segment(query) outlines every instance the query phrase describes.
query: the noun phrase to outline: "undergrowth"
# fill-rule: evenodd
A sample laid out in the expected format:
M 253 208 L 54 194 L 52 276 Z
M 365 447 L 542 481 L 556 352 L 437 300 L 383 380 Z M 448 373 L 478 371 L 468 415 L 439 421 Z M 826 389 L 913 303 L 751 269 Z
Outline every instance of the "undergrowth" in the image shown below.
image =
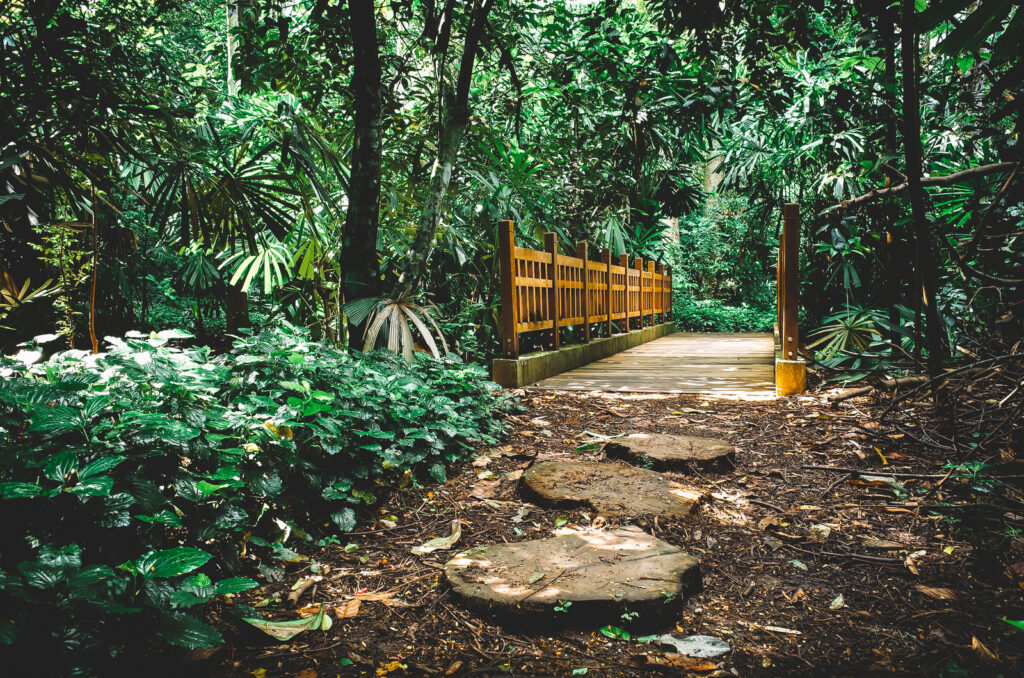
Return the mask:
M 382 487 L 445 479 L 446 465 L 463 457 L 479 441 L 494 441 L 503 430 L 498 415 L 513 405 L 478 366 L 420 356 L 411 364 L 390 353 L 350 354 L 310 340 L 305 332 L 290 326 L 238 340 L 230 353 L 214 357 L 208 348 L 176 348 L 172 341 L 189 335 L 175 331 L 110 339 L 106 353 L 61 352 L 42 362 L 42 345 L 31 343 L 16 356 L 0 358 L 0 503 L 7 518 L 0 528 L 0 636 L 8 664 L 29 658 L 40 675 L 105 673 L 129 652 L 144 653 L 154 640 L 191 649 L 222 644 L 221 634 L 202 622 L 202 604 L 219 595 L 236 593 L 257 585 L 247 577 L 258 560 L 263 572 L 272 573 L 275 561 L 295 558 L 285 539 L 314 539 L 310 534 L 352 531 L 361 507 L 374 504 Z
M 758 309 L 747 306 L 729 306 L 717 300 L 697 300 L 677 294 L 674 300 L 673 315 L 677 329 L 682 331 L 725 332 L 770 332 L 777 317 L 774 309 Z

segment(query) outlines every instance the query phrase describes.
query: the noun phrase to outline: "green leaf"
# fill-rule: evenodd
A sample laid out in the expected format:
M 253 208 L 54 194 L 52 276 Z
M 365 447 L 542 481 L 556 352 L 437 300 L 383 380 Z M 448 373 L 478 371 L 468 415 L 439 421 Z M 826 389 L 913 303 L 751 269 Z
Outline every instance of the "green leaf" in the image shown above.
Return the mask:
M 447 479 L 445 469 L 443 465 L 438 463 L 435 463 L 428 467 L 427 471 L 434 480 L 439 483 L 444 483 Z
M 234 577 L 217 582 L 214 587 L 217 594 L 231 594 L 238 593 L 260 586 L 256 581 L 243 577 Z
M 610 638 L 616 638 L 629 641 L 632 638 L 629 632 L 616 626 L 608 625 L 600 629 L 600 632 L 604 635 Z
M 128 458 L 125 456 L 115 455 L 102 457 L 91 462 L 80 469 L 78 474 L 81 479 L 87 478 L 93 475 L 107 471 L 117 466 Z
M 115 481 L 108 476 L 95 476 L 84 480 L 79 483 L 64 490 L 69 493 L 84 496 L 105 496 L 109 495 Z
M 351 508 L 346 507 L 329 515 L 333 523 L 343 532 L 351 532 L 356 527 L 356 516 L 355 511 Z
M 34 483 L 14 482 L 0 483 L 0 494 L 4 499 L 31 498 L 51 494 Z
M 332 625 L 332 618 L 325 614 L 326 606 L 321 606 L 320 611 L 316 614 L 308 618 L 282 622 L 272 622 L 257 618 L 245 618 L 241 619 L 279 641 L 287 641 L 304 631 L 313 630 L 329 630 Z
M 1012 626 L 1021 630 L 1024 630 L 1024 620 L 1010 620 L 1003 617 L 1003 621 L 1004 621 Z
M 177 576 L 193 571 L 207 562 L 212 556 L 201 549 L 189 547 L 177 547 L 169 549 L 150 552 L 142 557 L 136 562 L 135 566 L 138 573 L 148 578 L 163 578 Z
M 166 616 L 157 634 L 170 644 L 190 649 L 200 649 L 218 646 L 223 644 L 224 640 L 221 634 L 198 619 L 183 613 Z
M 78 456 L 73 452 L 69 451 L 65 451 L 55 455 L 49 459 L 44 468 L 44 474 L 51 480 L 61 483 L 65 483 L 69 478 L 72 472 L 76 470 L 78 466 Z
M 211 495 L 219 490 L 229 486 L 229 484 L 212 484 L 206 481 L 199 481 L 196 485 L 197 489 L 205 496 Z

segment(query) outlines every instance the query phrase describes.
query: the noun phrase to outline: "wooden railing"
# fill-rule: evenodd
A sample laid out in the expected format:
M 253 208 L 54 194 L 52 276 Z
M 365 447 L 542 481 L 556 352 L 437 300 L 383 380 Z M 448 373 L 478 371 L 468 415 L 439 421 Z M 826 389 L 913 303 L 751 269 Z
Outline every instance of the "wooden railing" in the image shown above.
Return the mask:
M 573 326 L 582 328 L 582 341 L 590 342 L 594 334 L 613 335 L 613 322 L 620 333 L 629 332 L 631 324 L 640 329 L 646 324 L 653 325 L 657 316 L 663 322 L 671 317 L 672 299 L 671 268 L 637 258 L 630 268 L 627 254 L 620 255 L 617 265 L 612 263 L 610 249 L 602 249 L 600 261 L 589 260 L 586 242 L 577 243 L 576 257 L 558 253 L 556 233 L 546 233 L 544 252 L 516 246 L 513 221 L 504 221 L 499 223 L 499 251 L 500 263 L 503 352 L 512 357 L 520 356 L 520 334 L 545 330 L 551 333 L 550 345 L 556 349 L 560 346 L 562 327 Z

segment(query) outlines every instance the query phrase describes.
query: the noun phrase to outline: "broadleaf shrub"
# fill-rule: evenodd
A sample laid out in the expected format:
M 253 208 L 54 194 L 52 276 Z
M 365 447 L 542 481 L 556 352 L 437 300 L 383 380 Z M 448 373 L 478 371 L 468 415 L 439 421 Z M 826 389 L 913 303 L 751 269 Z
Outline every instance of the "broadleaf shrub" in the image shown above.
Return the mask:
M 494 442 L 503 430 L 499 415 L 513 404 L 478 366 L 420 356 L 412 364 L 388 352 L 353 355 L 310 340 L 305 331 L 287 326 L 238 340 L 230 353 L 214 357 L 208 348 L 177 348 L 172 340 L 188 336 L 176 331 L 109 339 L 106 353 L 65 351 L 38 363 L 43 350 L 31 345 L 14 357 L 0 358 L 0 505 L 8 519 L 0 528 L 0 640 L 14 656 L 32 656 L 42 674 L 99 672 L 129 649 L 146 648 L 154 637 L 189 649 L 220 644 L 220 633 L 201 622 L 201 605 L 220 594 L 236 593 L 257 584 L 242 576 L 241 546 L 265 559 L 289 559 L 297 554 L 281 543 L 284 526 L 304 535 L 329 521 L 341 532 L 354 529 L 360 505 L 373 504 L 382 485 L 394 481 L 443 477 L 445 465 L 462 458 L 475 442 Z
M 727 332 L 764 332 L 771 331 L 776 319 L 776 309 L 763 310 L 745 306 L 728 306 L 717 300 L 697 300 L 678 294 L 674 298 L 673 315 L 677 328 L 682 331 Z

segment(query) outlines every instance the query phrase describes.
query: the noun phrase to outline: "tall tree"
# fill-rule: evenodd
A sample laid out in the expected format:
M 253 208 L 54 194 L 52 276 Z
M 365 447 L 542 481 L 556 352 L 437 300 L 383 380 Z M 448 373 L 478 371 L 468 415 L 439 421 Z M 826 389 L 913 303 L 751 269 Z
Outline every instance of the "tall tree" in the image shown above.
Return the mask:
M 929 373 L 936 376 L 942 364 L 942 345 L 940 321 L 936 304 L 937 271 L 925 209 L 922 181 L 923 164 L 918 85 L 919 60 L 917 38 L 915 0 L 903 0 L 902 7 L 901 37 L 903 81 L 903 124 L 905 164 L 916 250 L 916 263 L 921 289 L 914 294 L 920 294 L 925 310 Z
M 469 97 L 476 55 L 487 24 L 488 15 L 493 5 L 493 0 L 474 0 L 466 32 L 457 78 L 453 90 L 445 68 L 450 37 L 453 0 L 449 0 L 444 10 L 438 14 L 435 43 L 435 58 L 437 66 L 440 105 L 437 153 L 432 166 L 430 179 L 418 222 L 416 234 L 407 256 L 406 266 L 396 291 L 396 299 L 408 298 L 419 287 L 426 270 L 444 200 L 451 178 L 458 151 L 470 121 Z
M 349 16 L 354 55 L 351 85 L 354 102 L 354 136 L 348 193 L 348 205 L 341 251 L 342 293 L 346 301 L 377 296 L 380 290 L 380 271 L 377 247 L 381 182 L 382 142 L 381 138 L 382 118 L 381 64 L 373 0 L 349 0 Z M 349 322 L 350 342 L 356 341 L 362 333 L 362 327 Z

